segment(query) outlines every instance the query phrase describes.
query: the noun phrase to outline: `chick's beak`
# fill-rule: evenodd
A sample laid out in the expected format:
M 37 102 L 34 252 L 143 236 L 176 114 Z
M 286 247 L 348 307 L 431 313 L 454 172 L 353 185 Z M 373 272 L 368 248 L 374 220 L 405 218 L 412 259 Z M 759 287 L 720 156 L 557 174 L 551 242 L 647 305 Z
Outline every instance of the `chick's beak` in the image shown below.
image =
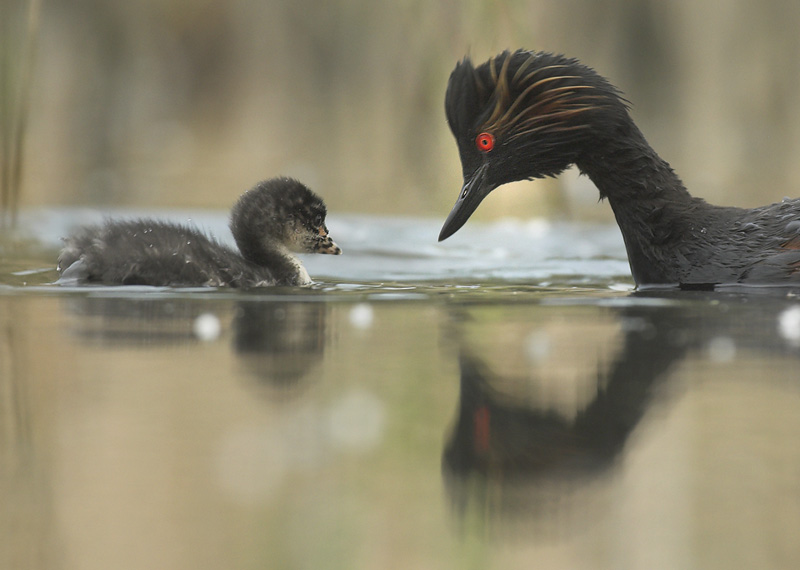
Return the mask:
M 489 165 L 485 163 L 470 175 L 466 177 L 458 198 L 446 220 L 441 230 L 438 241 L 443 241 L 452 235 L 463 226 L 485 197 L 496 187 L 489 183 L 487 175 Z
M 314 247 L 314 252 L 323 254 L 340 255 L 342 252 L 341 248 L 333 241 L 329 235 L 326 227 L 323 225 L 318 228 L 318 237 Z

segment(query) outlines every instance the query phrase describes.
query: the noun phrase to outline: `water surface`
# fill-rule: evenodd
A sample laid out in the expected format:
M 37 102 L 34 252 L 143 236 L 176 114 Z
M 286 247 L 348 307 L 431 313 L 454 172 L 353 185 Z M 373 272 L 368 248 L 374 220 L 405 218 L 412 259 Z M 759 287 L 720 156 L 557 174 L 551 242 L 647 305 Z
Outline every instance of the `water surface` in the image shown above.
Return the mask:
M 800 305 L 793 290 L 710 292 L 634 292 L 617 228 L 599 225 L 511 221 L 468 225 L 444 244 L 435 243 L 440 221 L 331 216 L 329 228 L 345 255 L 304 257 L 315 287 L 248 291 L 130 287 L 69 288 L 52 285 L 58 238 L 77 222 L 99 218 L 94 212 L 40 211 L 24 216 L 22 237 L 3 240 L 0 270 L 0 551 L 8 568 L 571 568 L 797 568 L 800 558 L 796 537 L 800 522 Z M 214 213 L 166 214 L 174 220 L 192 220 L 227 242 L 224 215 Z

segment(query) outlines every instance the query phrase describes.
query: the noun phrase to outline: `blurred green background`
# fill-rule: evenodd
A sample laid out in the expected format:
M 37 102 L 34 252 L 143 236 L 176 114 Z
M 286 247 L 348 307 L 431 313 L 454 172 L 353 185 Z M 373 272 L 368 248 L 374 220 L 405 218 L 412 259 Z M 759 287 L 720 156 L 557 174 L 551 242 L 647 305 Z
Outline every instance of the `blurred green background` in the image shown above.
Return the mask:
M 633 104 L 633 116 L 653 146 L 680 174 L 692 193 L 717 203 L 751 206 L 797 195 L 800 148 L 800 4 L 781 0 L 742 1 L 572 0 L 445 1 L 303 0 L 239 1 L 183 0 L 45 0 L 41 7 L 31 84 L 20 202 L 22 206 L 65 205 L 227 208 L 241 192 L 258 180 L 282 173 L 299 177 L 325 197 L 331 211 L 445 217 L 460 188 L 460 163 L 442 111 L 446 81 L 456 61 L 468 53 L 479 62 L 508 47 L 562 52 L 583 60 L 620 87 Z M 522 183 L 491 195 L 477 217 L 542 214 L 610 218 L 610 208 L 596 206 L 597 194 L 588 181 L 571 173 L 556 181 Z M 27 64 L 21 47 L 28 1 L 2 0 L 4 25 L 4 93 L 9 93 Z

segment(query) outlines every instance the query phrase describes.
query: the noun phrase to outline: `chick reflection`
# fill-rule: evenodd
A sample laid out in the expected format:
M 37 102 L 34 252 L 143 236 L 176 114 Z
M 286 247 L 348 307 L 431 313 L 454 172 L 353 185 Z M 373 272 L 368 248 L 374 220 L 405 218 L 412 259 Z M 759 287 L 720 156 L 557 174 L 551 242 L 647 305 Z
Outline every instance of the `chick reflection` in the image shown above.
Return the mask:
M 570 493 L 609 471 L 651 403 L 654 385 L 687 350 L 687 337 L 674 333 L 676 328 L 653 326 L 651 318 L 666 317 L 666 309 L 647 311 L 648 318 L 616 313 L 596 307 L 560 308 L 526 307 L 490 317 L 472 312 L 463 322 L 457 335 L 460 340 L 460 398 L 455 425 L 443 452 L 443 468 L 447 490 L 458 513 L 464 515 L 471 501 L 489 501 L 478 508 L 482 512 L 507 518 L 511 515 L 534 516 L 540 508 L 566 497 L 565 485 L 570 485 Z M 545 350 L 541 346 L 549 342 L 558 345 Z M 562 391 L 571 397 L 552 395 Z
M 211 346 L 226 339 L 229 321 L 233 332 L 232 347 L 242 368 L 261 383 L 282 389 L 294 386 L 321 360 L 325 345 L 326 305 L 321 302 L 273 301 L 255 297 L 233 303 L 229 300 L 196 299 L 189 296 L 156 298 L 133 297 L 83 297 L 67 300 L 67 310 L 74 316 L 70 331 L 85 344 L 107 347 L 121 347 L 138 349 L 171 348 L 187 345 Z M 219 358 L 223 351 L 204 350 L 203 359 Z
M 250 374 L 273 387 L 288 388 L 294 385 L 302 378 L 321 360 L 325 345 L 325 304 L 314 302 L 278 302 L 244 301 L 239 303 L 233 324 L 234 332 L 234 346 L 242 364 Z
M 220 302 L 201 302 L 179 297 L 174 299 L 143 296 L 118 297 L 89 296 L 65 299 L 66 310 L 74 317 L 69 331 L 86 344 L 104 347 L 148 348 L 155 347 L 177 346 L 200 341 L 202 337 L 196 329 L 197 320 L 204 315 L 225 314 L 225 304 Z M 217 329 L 210 335 L 215 339 L 220 334 L 218 318 Z M 207 335 L 206 340 L 212 340 Z

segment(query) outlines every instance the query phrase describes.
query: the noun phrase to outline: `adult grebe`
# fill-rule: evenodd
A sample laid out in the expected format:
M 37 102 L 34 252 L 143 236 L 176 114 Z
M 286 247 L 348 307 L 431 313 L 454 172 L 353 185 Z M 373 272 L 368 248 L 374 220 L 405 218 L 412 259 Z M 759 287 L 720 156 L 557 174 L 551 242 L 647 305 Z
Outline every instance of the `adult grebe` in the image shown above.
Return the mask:
M 458 63 L 450 77 L 445 100 L 446 117 L 458 144 L 464 178 L 462 190 L 441 231 L 440 242 L 457 231 L 492 190 L 508 182 L 557 175 L 572 164 L 589 177 L 612 208 L 625 243 L 633 278 L 639 286 L 680 286 L 686 288 L 711 288 L 720 284 L 759 284 L 800 285 L 800 200 L 790 200 L 754 209 L 714 206 L 691 196 L 669 165 L 650 146 L 629 115 L 628 105 L 615 87 L 589 67 L 565 56 L 519 50 L 513 53 L 506 51 L 475 68 L 468 58 Z

